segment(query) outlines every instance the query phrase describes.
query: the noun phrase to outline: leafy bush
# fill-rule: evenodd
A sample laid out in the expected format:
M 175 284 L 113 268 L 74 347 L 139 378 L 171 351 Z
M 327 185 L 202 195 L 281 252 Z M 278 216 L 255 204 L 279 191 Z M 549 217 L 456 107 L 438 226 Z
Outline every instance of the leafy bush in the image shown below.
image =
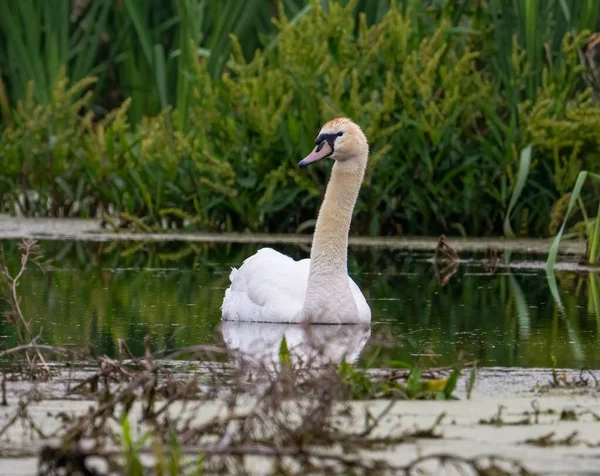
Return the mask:
M 500 233 L 520 164 L 519 151 L 531 143 L 533 154 L 527 184 L 509 217 L 521 234 L 546 234 L 551 223 L 560 223 L 550 210 L 572 186 L 581 166 L 593 171 L 598 164 L 597 107 L 591 91 L 582 88 L 584 72 L 579 53 L 585 46 L 587 32 L 574 37 L 568 29 L 558 52 L 544 69 L 539 84 L 530 81 L 531 45 L 522 46 L 514 39 L 510 51 L 511 88 L 499 79 L 495 60 L 500 53 L 490 46 L 494 32 L 480 7 L 426 7 L 420 2 L 403 2 L 382 14 L 371 12 L 379 21 L 370 25 L 365 14 L 356 15 L 356 2 L 313 2 L 290 20 L 282 7 L 275 22 L 276 34 L 248 61 L 240 39 L 232 38 L 233 53 L 221 77 L 215 78 L 213 63 L 200 55 L 189 55 L 185 73 L 190 95 L 174 109 L 167 107 L 159 114 L 130 125 L 128 111 L 137 104 L 135 97 L 100 120 L 89 112 L 92 78 L 69 87 L 64 72 L 48 104 L 38 104 L 31 95 L 14 111 L 14 125 L 5 127 L 0 138 L 0 197 L 3 209 L 36 215 L 93 216 L 103 212 L 118 213 L 143 228 L 192 226 L 210 230 L 309 231 L 313 225 L 328 173 L 322 165 L 300 171 L 295 164 L 312 149 L 320 125 L 334 116 L 347 115 L 363 126 L 371 144 L 371 159 L 353 224 L 353 234 L 433 234 L 444 232 L 476 235 Z
M 16 126 L 4 128 L 0 148 L 0 165 L 2 169 L 1 194 L 5 208 L 17 208 L 22 214 L 36 216 L 96 216 L 104 212 L 118 211 L 143 217 L 153 224 L 170 225 L 169 209 L 184 205 L 208 226 L 207 192 L 218 194 L 236 193 L 227 185 L 232 183 L 233 172 L 229 164 L 212 158 L 193 135 L 171 130 L 169 110 L 155 118 L 145 120 L 134 129 L 129 124 L 126 112 L 130 104 L 129 100 L 100 121 L 94 122 L 91 111 L 81 117 L 77 114 L 90 98 L 90 91 L 77 100 L 84 89 L 94 83 L 93 78 L 83 80 L 70 87 L 64 74 L 47 105 L 35 104 L 31 94 L 15 111 Z M 173 218 L 181 224 L 182 212 Z
M 492 86 L 476 68 L 476 53 L 453 50 L 449 24 L 444 22 L 431 37 L 420 39 L 418 25 L 394 8 L 378 24 L 368 29 L 363 19 L 354 24 L 351 8 L 332 3 L 328 12 L 316 7 L 293 26 L 283 18 L 278 21 L 279 39 L 274 51 L 258 54 L 247 64 L 238 49 L 230 72 L 217 84 L 204 72 L 204 81 L 209 82 L 218 99 L 205 92 L 191 108 L 204 111 L 213 109 L 217 101 L 222 109 L 220 116 L 204 117 L 200 126 L 207 138 L 226 131 L 231 133 L 227 141 L 214 141 L 216 146 L 223 144 L 220 155 L 234 162 L 234 168 L 243 181 L 238 181 L 238 195 L 229 205 L 236 210 L 242 202 L 252 204 L 258 215 L 240 214 L 249 218 L 246 227 L 256 223 L 270 229 L 282 222 L 292 232 L 314 218 L 322 188 L 313 184 L 315 178 L 323 182 L 324 172 L 318 168 L 300 172 L 294 164 L 313 147 L 314 138 L 321 124 L 333 116 L 348 115 L 364 126 L 372 151 L 371 164 L 359 205 L 357 227 L 361 232 L 388 233 L 403 230 L 416 233 L 449 227 L 453 220 L 460 221 L 465 212 L 464 206 L 487 185 L 484 180 L 477 180 L 477 164 L 484 161 L 476 132 L 482 104 L 491 94 Z M 480 209 L 476 212 L 487 218 L 491 210 Z

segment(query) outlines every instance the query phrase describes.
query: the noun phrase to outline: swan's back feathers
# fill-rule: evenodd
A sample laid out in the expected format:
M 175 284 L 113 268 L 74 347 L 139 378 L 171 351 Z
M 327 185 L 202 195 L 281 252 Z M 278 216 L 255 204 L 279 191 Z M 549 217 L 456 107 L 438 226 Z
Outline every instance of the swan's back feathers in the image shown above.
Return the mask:
M 296 316 L 300 313 L 305 299 L 310 263 L 308 259 L 296 261 L 270 248 L 264 248 L 245 260 L 239 269 L 233 269 L 230 275 L 231 285 L 226 291 L 222 307 L 223 319 L 237 321 L 272 322 L 296 322 Z

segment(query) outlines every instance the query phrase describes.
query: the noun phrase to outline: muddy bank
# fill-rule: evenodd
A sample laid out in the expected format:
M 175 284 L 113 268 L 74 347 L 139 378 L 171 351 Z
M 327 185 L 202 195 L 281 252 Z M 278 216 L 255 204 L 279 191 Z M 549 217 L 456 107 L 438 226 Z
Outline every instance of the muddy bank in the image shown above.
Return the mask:
M 279 234 L 209 233 L 130 233 L 125 231 L 116 233 L 102 227 L 99 220 L 30 218 L 32 219 L 16 218 L 0 215 L 0 239 L 17 239 L 28 237 L 43 240 L 128 241 L 143 241 L 152 242 L 171 241 L 209 243 L 222 243 L 226 242 L 237 243 L 287 244 L 311 244 L 312 235 Z M 509 240 L 501 238 L 467 238 L 451 237 L 452 246 L 458 251 L 473 252 L 482 252 L 491 247 L 507 251 L 527 253 L 548 253 L 552 239 L 527 239 Z M 429 251 L 434 250 L 439 237 L 364 237 L 350 236 L 350 245 L 379 247 L 384 248 Z M 585 242 L 581 240 L 566 240 L 561 243 L 560 252 L 566 255 L 582 255 L 585 251 Z

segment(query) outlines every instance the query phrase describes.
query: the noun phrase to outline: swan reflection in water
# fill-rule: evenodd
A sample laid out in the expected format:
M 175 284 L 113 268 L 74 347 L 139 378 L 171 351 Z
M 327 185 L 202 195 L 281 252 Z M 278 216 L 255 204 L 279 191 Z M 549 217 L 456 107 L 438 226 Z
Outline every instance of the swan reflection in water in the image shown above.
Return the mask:
M 284 335 L 292 363 L 296 366 L 308 363 L 311 367 L 330 363 L 339 364 L 344 360 L 349 363 L 355 362 L 359 357 L 371 334 L 371 325 L 314 325 L 258 323 L 223 321 L 221 325 L 222 334 L 226 345 L 238 365 L 244 363 L 262 366 L 267 369 L 278 362 L 281 343 Z

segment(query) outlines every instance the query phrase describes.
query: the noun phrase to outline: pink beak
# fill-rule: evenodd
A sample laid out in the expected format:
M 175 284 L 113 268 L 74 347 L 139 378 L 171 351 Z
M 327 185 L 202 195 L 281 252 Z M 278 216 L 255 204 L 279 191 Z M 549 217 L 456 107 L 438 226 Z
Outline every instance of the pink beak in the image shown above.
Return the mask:
M 332 154 L 333 150 L 326 140 L 318 144 L 313 151 L 298 164 L 301 168 L 327 157 Z

